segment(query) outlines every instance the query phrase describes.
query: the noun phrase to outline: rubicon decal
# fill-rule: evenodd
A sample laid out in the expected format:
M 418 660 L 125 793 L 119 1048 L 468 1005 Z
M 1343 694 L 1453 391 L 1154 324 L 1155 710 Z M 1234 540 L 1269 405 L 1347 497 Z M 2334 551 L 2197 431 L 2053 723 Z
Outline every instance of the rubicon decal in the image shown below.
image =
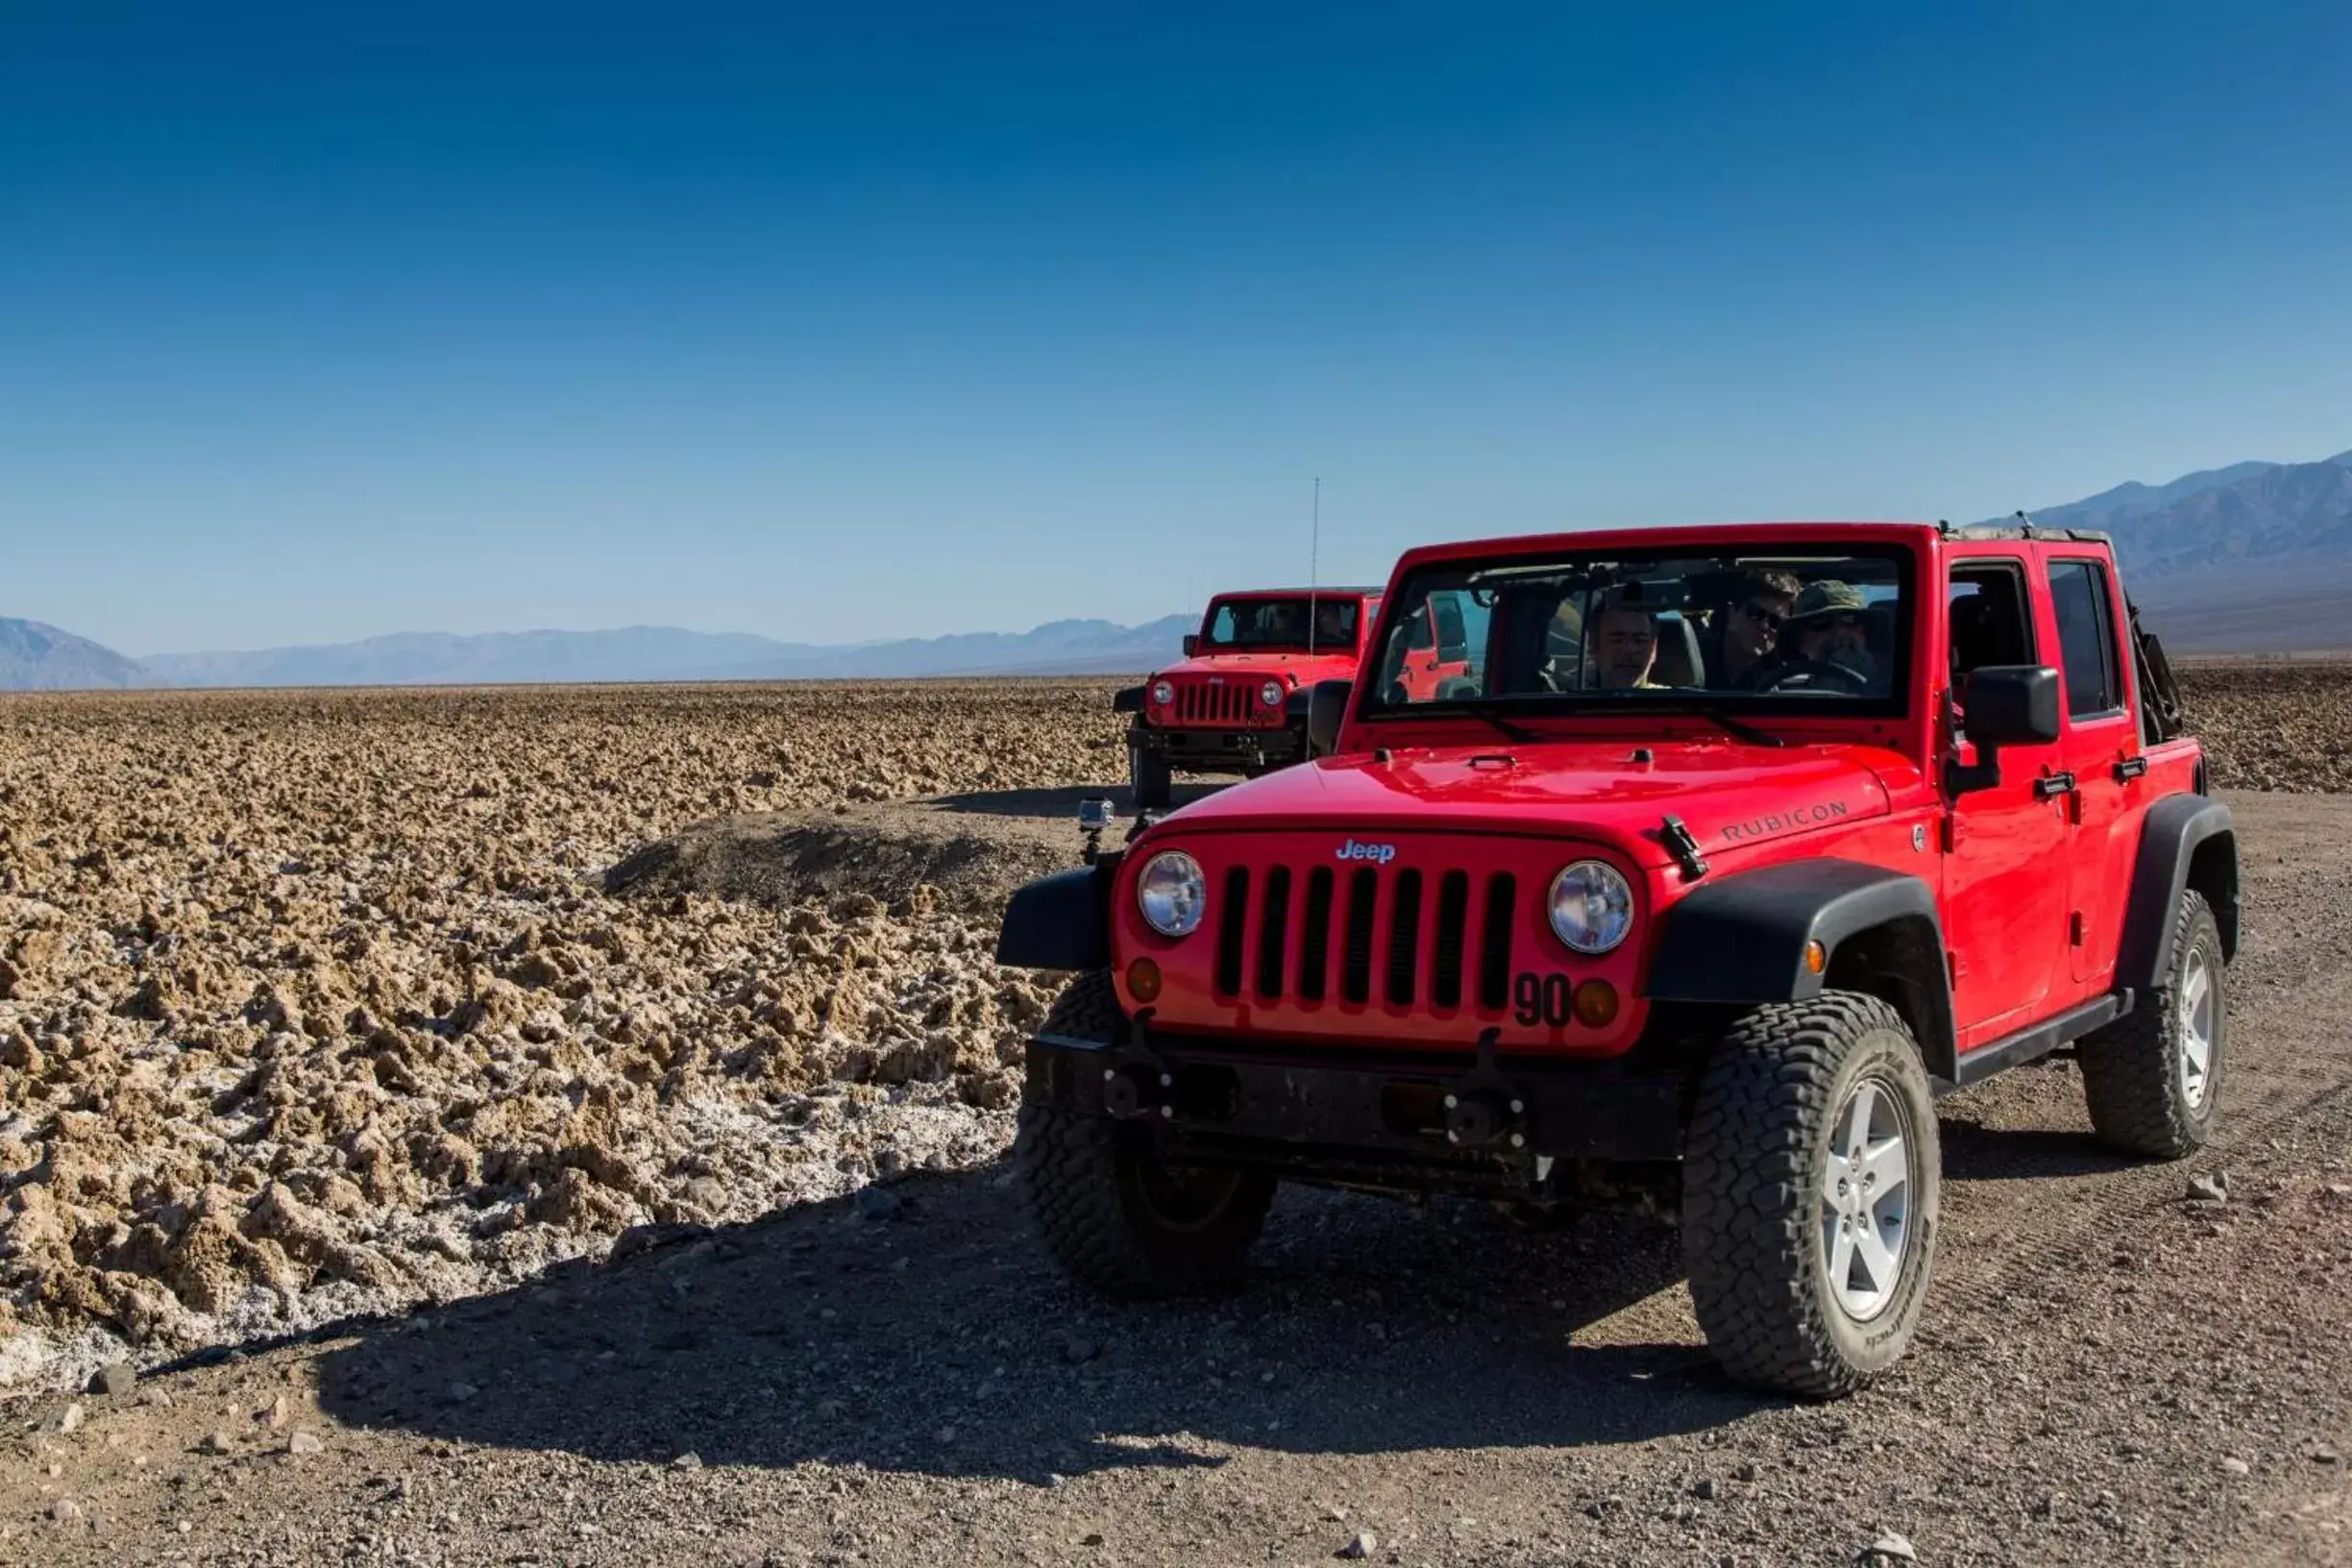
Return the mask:
M 1398 848 L 1392 844 L 1379 844 L 1361 843 L 1349 838 L 1336 849 L 1335 859 L 1343 862 L 1370 862 L 1384 866 L 1395 858 Z
M 1841 800 L 1800 805 L 1783 812 L 1769 813 L 1738 823 L 1727 824 L 1721 830 L 1723 840 L 1727 843 L 1758 840 L 1842 819 L 1849 815 L 1849 806 Z

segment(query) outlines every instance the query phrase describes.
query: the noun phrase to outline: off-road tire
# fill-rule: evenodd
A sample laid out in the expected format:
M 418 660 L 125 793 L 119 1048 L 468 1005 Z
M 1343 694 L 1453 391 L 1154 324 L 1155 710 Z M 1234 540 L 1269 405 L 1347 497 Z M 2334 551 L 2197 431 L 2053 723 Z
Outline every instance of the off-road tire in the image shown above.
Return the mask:
M 1712 1353 L 1734 1380 L 1766 1389 L 1815 1398 L 1838 1397 L 1861 1387 L 1899 1359 L 1915 1330 L 1927 1292 L 1938 1219 L 1941 1160 L 1931 1092 L 1916 1042 L 1899 1014 L 1883 1000 L 1857 992 L 1826 992 L 1806 1002 L 1762 1005 L 1744 1014 L 1723 1034 L 1703 1073 L 1686 1141 L 1683 1197 L 1684 1260 L 1696 1312 Z M 1899 1107 L 1912 1141 L 1908 1231 L 1895 1285 L 1884 1307 L 1864 1322 L 1850 1316 L 1831 1290 L 1821 1218 L 1823 1188 L 1839 1109 L 1867 1077 Z
M 2209 1137 L 2226 1059 L 2227 1026 L 2227 977 L 2219 930 L 2205 897 L 2193 889 L 2184 891 L 2173 917 L 2171 962 L 2160 985 L 2138 997 L 2131 1013 L 2078 1041 L 2077 1049 L 2091 1119 L 2099 1139 L 2118 1151 L 2164 1159 L 2181 1158 L 2202 1146 Z M 2182 1032 L 2189 1022 L 2183 1004 L 2183 989 L 2193 956 L 2201 960 L 2213 991 L 2210 1056 L 2202 1097 L 2192 1104 L 2183 1071 Z
M 1129 760 L 1132 804 L 1137 810 L 1164 810 L 1169 805 L 1172 796 L 1172 770 L 1168 762 L 1131 740 L 1129 747 Z
M 1228 1290 L 1240 1284 L 1247 1253 L 1262 1229 L 1277 1185 L 1269 1174 L 1237 1169 L 1173 1170 L 1157 1160 L 1143 1128 L 1025 1099 L 1020 1114 L 1014 1164 L 1034 1223 L 1058 1263 L 1076 1282 L 1114 1296 L 1145 1299 Z M 1116 1041 L 1126 1025 L 1108 974 L 1092 970 L 1073 978 L 1051 1009 L 1041 1032 L 1107 1042 Z M 1152 1194 L 1174 1180 L 1188 1183 L 1206 1194 L 1200 1211 L 1177 1224 L 1165 1215 Z

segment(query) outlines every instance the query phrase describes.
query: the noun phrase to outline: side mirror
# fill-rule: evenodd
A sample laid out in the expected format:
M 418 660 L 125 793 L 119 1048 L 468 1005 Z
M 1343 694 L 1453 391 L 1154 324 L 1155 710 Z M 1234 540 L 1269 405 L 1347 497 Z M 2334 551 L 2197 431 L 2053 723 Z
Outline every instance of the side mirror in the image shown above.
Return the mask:
M 1308 717 L 1308 734 L 1310 753 L 1318 756 L 1331 755 L 1335 749 L 1337 736 L 1352 695 L 1352 681 L 1345 679 L 1326 679 L 1316 683 L 1312 689 Z
M 1188 658 L 1194 656 L 1198 649 L 1200 639 L 1198 633 L 1188 633 L 1183 636 L 1181 644 L 1182 655 Z
M 2000 778 L 1997 751 L 2005 746 L 2050 744 L 2060 735 L 2059 673 L 2046 666 L 1986 666 L 1969 674 L 1958 695 L 1967 740 L 1974 745 L 1978 761 L 1963 766 L 1956 757 L 1947 758 L 1946 778 L 1948 793 L 1954 796 L 1997 785 Z
M 2058 673 L 2053 668 L 2037 666 L 1994 666 L 1977 669 L 1967 677 L 1960 695 L 1968 739 L 1980 747 L 2054 743 L 2060 735 L 2060 692 Z

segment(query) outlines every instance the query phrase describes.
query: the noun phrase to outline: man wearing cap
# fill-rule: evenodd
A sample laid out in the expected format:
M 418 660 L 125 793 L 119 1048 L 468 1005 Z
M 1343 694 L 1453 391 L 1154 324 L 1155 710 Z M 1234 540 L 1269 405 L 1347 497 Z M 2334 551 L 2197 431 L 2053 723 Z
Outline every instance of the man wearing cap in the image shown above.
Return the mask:
M 1889 687 L 1888 674 L 1872 649 L 1871 635 L 1876 614 L 1858 588 L 1838 579 L 1821 579 L 1804 585 L 1796 600 L 1793 612 L 1781 638 L 1782 661 L 1758 673 L 1751 683 L 1762 689 L 1796 691 L 1809 689 L 1863 695 L 1885 695 Z

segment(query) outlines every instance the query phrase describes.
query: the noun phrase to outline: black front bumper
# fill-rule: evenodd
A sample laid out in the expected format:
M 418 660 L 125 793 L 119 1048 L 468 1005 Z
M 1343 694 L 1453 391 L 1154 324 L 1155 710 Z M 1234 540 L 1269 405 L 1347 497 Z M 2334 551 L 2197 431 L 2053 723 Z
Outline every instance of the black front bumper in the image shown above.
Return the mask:
M 1162 727 L 1139 723 L 1131 729 L 1131 743 L 1143 751 L 1189 772 L 1228 771 L 1286 766 L 1306 759 L 1309 750 L 1304 721 L 1286 723 L 1279 728 L 1224 730 Z
M 1244 1040 L 1175 1036 L 1144 1029 L 1118 1046 L 1053 1035 L 1033 1037 L 1027 1052 L 1027 1099 L 1074 1113 L 1135 1124 L 1172 1152 L 1274 1167 L 1309 1179 L 1409 1189 L 1450 1189 L 1568 1197 L 1594 1183 L 1598 1167 L 1650 1165 L 1680 1159 L 1683 1087 L 1678 1077 L 1629 1072 L 1620 1064 L 1358 1046 L 1310 1049 Z

